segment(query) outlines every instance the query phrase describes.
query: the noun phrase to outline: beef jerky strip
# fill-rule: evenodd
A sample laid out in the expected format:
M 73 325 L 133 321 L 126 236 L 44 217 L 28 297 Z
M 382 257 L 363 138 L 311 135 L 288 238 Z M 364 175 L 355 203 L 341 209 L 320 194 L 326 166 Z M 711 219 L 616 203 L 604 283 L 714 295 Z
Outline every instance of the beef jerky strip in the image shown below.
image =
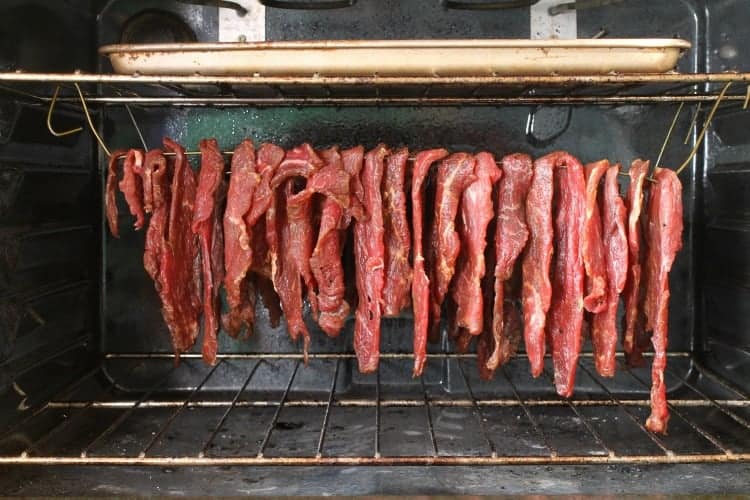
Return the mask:
M 553 192 L 553 169 L 559 153 L 551 153 L 535 161 L 533 176 L 525 203 L 528 229 L 530 230 L 528 245 L 522 258 L 522 298 L 524 322 L 524 340 L 532 375 L 537 378 L 543 371 L 546 344 L 545 331 L 547 313 L 549 309 L 552 291 L 549 275 L 553 252 L 552 206 Z
M 455 266 L 461 247 L 461 241 L 456 229 L 456 220 L 462 195 L 465 189 L 477 179 L 474 173 L 476 161 L 473 156 L 467 153 L 456 153 L 441 161 L 437 170 L 435 202 L 434 210 L 435 216 L 430 237 L 432 275 L 430 281 L 430 328 L 428 337 L 431 342 L 439 341 L 441 308 L 455 271 Z
M 628 249 L 628 275 L 624 295 L 624 302 L 625 314 L 623 320 L 623 348 L 629 366 L 639 366 L 643 365 L 642 351 L 643 347 L 638 340 L 644 337 L 644 314 L 639 305 L 643 292 L 643 287 L 641 281 L 643 263 L 645 252 L 641 252 L 642 238 L 642 211 L 644 195 L 644 180 L 649 169 L 649 162 L 637 159 L 632 162 L 629 172 L 630 182 L 626 200 L 628 211 L 627 233 Z
M 159 272 L 162 252 L 166 242 L 166 235 L 169 212 L 170 198 L 169 187 L 171 182 L 168 164 L 161 150 L 156 149 L 146 152 L 144 163 L 144 171 L 147 167 L 151 173 L 152 184 L 151 188 L 153 201 L 152 214 L 146 233 L 144 257 L 144 267 L 159 291 L 161 287 L 159 283 Z
M 303 190 L 296 193 L 295 186 L 297 179 L 310 177 L 322 166 L 323 162 L 308 143 L 287 152 L 271 181 L 271 188 L 275 190 L 275 202 L 266 215 L 266 226 L 273 277 L 274 287 L 280 298 L 290 337 L 295 341 L 302 335 L 304 344 L 303 348 L 306 357 L 310 342 L 310 335 L 303 317 L 302 279 L 306 287 L 307 295 L 315 315 L 317 315 L 316 287 L 310 264 L 315 240 L 313 232 L 312 209 L 312 192 Z
M 654 173 L 655 185 L 650 188 L 648 212 L 647 247 L 646 263 L 644 280 L 646 284 L 645 304 L 646 330 L 654 332 L 651 339 L 654 349 L 654 357 L 652 365 L 651 413 L 646 422 L 646 426 L 651 432 L 666 433 L 669 416 L 666 398 L 666 386 L 664 380 L 664 372 L 667 361 L 666 353 L 668 337 L 668 314 L 670 293 L 669 282 L 669 274 L 676 255 L 682 246 L 683 213 L 681 184 L 675 172 L 669 169 L 656 168 Z
M 425 259 L 423 251 L 423 243 L 427 234 L 423 225 L 424 215 L 424 184 L 432 164 L 445 158 L 449 153 L 444 149 L 434 149 L 421 152 L 415 158 L 412 175 L 411 186 L 413 237 L 413 262 L 412 303 L 414 319 L 414 334 L 413 339 L 414 361 L 413 375 L 418 377 L 422 374 L 426 358 L 426 349 L 429 323 L 430 305 L 430 282 L 425 265 Z
M 256 167 L 255 148 L 250 140 L 244 140 L 235 148 L 231 164 L 231 172 L 223 223 L 225 240 L 224 255 L 225 272 L 224 281 L 228 310 L 223 319 L 224 327 L 231 336 L 236 337 L 245 325 L 249 329 L 254 320 L 254 310 L 247 296 L 246 274 L 252 263 L 253 255 L 251 241 L 251 231 L 245 221 L 245 216 L 252 204 L 254 192 L 260 180 Z
M 520 343 L 522 335 L 522 324 L 521 315 L 517 305 L 512 301 L 507 301 L 502 310 L 503 314 L 503 321 L 498 321 L 502 326 L 502 334 L 503 342 L 509 352 L 507 356 L 508 359 L 515 351 Z M 483 380 L 491 380 L 494 376 L 496 368 L 490 368 L 490 356 L 494 354 L 493 336 L 482 334 L 479 339 L 477 349 L 477 358 L 480 377 Z
M 583 260 L 581 253 L 581 237 L 585 215 L 585 179 L 583 166 L 577 159 L 565 152 L 558 152 L 554 154 L 555 211 L 554 234 L 556 253 L 553 259 L 552 270 L 552 298 L 549 311 L 548 333 L 551 339 L 555 383 L 558 395 L 569 398 L 573 392 L 578 359 L 582 342 L 584 269 Z
M 109 230 L 113 237 L 119 238 L 118 209 L 116 201 L 117 175 L 117 169 L 119 157 L 127 154 L 127 150 L 117 150 L 112 152 L 108 162 L 106 183 L 105 190 L 105 212 Z
M 586 201 L 585 216 L 582 240 L 582 251 L 586 275 L 585 280 L 586 295 L 583 302 L 586 310 L 592 313 L 600 313 L 607 307 L 607 274 L 602 233 L 602 224 L 599 204 L 600 194 L 599 184 L 609 165 L 609 161 L 605 159 L 593 163 L 587 164 L 585 168 L 586 186 Z
M 456 322 L 459 328 L 464 329 L 471 335 L 478 335 L 482 332 L 484 303 L 481 285 L 481 281 L 485 274 L 485 251 L 487 240 L 487 228 L 494 215 L 492 194 L 494 185 L 502 176 L 502 172 L 497 166 L 493 154 L 482 152 L 475 156 L 475 181 L 464 190 L 461 200 L 461 241 L 463 252 L 453 282 L 452 295 L 457 307 L 456 314 Z
M 129 150 L 123 163 L 123 177 L 118 186 L 124 196 L 130 212 L 136 219 L 134 226 L 135 230 L 140 230 L 143 226 L 145 221 L 144 204 L 144 200 L 143 196 L 145 191 L 143 184 L 139 175 L 143 170 L 143 165 L 144 155 L 143 151 L 133 149 Z
M 513 154 L 505 156 L 502 160 L 503 175 L 498 184 L 498 193 L 495 208 L 496 217 L 495 222 L 494 271 L 493 302 L 491 327 L 482 334 L 489 337 L 483 341 L 491 346 L 491 355 L 487 358 L 485 368 L 489 372 L 504 364 L 516 351 L 518 343 L 517 337 L 507 337 L 506 332 L 516 332 L 504 326 L 505 316 L 504 309 L 505 297 L 504 290 L 506 282 L 511 278 L 517 260 L 527 243 L 529 236 L 529 231 L 526 221 L 526 209 L 525 202 L 532 180 L 533 174 L 531 157 L 525 154 Z
M 195 175 L 184 154 L 184 149 L 169 138 L 164 138 L 164 148 L 174 153 L 174 164 L 170 194 L 171 194 L 167 232 L 167 240 L 161 255 L 159 270 L 163 296 L 163 313 L 171 334 L 173 346 L 177 356 L 191 348 L 198 334 L 201 303 L 199 291 L 200 277 L 199 250 L 197 238 L 193 235 L 190 227 L 193 216 L 196 191 L 196 182 Z
M 192 232 L 198 235 L 200 245 L 201 257 L 203 296 L 203 340 L 202 353 L 204 361 L 210 365 L 216 362 L 219 303 L 219 289 L 223 274 L 223 232 L 220 225 L 221 203 L 225 195 L 224 178 L 224 160 L 216 139 L 205 139 L 200 141 L 201 160 L 192 225 Z M 217 262 L 217 257 L 222 259 Z
M 390 154 L 387 158 L 382 191 L 384 211 L 385 243 L 385 282 L 383 294 L 384 299 L 383 314 L 388 317 L 395 317 L 411 303 L 409 293 L 411 288 L 412 270 L 408 260 L 411 247 L 411 236 L 407 216 L 407 194 L 405 189 L 406 169 L 409 152 L 407 148 L 402 148 Z
M 606 307 L 602 312 L 595 314 L 593 318 L 591 332 L 596 370 L 600 375 L 609 377 L 614 376 L 616 365 L 617 328 L 616 320 L 619 297 L 624 287 L 627 276 L 628 266 L 628 247 L 626 231 L 626 208 L 619 191 L 619 185 L 617 180 L 620 164 L 608 168 L 606 173 L 603 196 L 601 202 L 603 246 L 605 250 L 605 260 L 607 275 L 607 284 Z
M 344 231 L 348 226 L 348 221 L 352 217 L 344 217 L 353 211 L 357 213 L 357 217 L 361 219 L 363 215 L 362 206 L 350 192 L 350 175 L 344 167 L 344 163 L 338 148 L 334 147 L 319 153 L 326 164 L 310 178 L 306 189 L 326 194 L 322 204 L 320 224 L 317 241 L 310 260 L 311 269 L 318 286 L 317 301 L 320 312 L 318 323 L 326 334 L 333 337 L 338 335 L 351 308 L 344 298 L 346 292 L 342 258 Z
M 366 154 L 364 164 L 360 177 L 364 189 L 363 200 L 366 215 L 364 220 L 354 221 L 354 250 L 356 270 L 356 282 L 359 300 L 355 314 L 354 347 L 358 360 L 360 373 L 372 373 L 378 368 L 380 351 L 380 324 L 382 313 L 385 257 L 383 215 L 381 190 L 384 168 L 384 161 L 389 151 L 385 145 L 379 144 L 376 148 Z

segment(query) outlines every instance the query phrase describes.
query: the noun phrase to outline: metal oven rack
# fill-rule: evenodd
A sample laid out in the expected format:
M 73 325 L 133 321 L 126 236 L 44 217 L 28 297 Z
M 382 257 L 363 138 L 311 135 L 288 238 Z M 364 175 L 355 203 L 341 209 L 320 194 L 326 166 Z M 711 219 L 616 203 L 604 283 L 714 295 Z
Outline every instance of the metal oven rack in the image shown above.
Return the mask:
M 584 354 L 579 366 L 579 389 L 574 399 L 558 398 L 551 387 L 549 362 L 538 393 L 521 395 L 517 389 L 528 371 L 522 355 L 498 372 L 499 383 L 489 392 L 486 383 L 476 379 L 474 355 L 433 354 L 430 362 L 445 360 L 449 370 L 463 381 L 463 388 L 451 393 L 425 376 L 407 387 L 384 384 L 376 373 L 372 390 L 357 394 L 341 386 L 343 371 L 351 369 L 353 354 L 311 354 L 308 366 L 319 374 L 322 370 L 330 384 L 327 392 L 309 393 L 304 390 L 305 369 L 300 354 L 222 354 L 214 367 L 203 366 L 197 354 L 184 355 L 178 367 L 168 353 L 123 353 L 106 355 L 101 364 L 65 388 L 48 402 L 28 411 L 28 415 L 0 436 L 0 464 L 195 465 L 459 465 L 736 462 L 750 460 L 750 397 L 691 359 L 688 353 L 670 353 L 671 365 L 692 363 L 691 377 L 681 377 L 675 369 L 667 372 L 672 418 L 670 436 L 653 435 L 642 424 L 650 403 L 644 393 L 623 390 L 627 385 L 648 388 L 648 369 L 621 370 L 613 380 L 596 377 L 590 354 Z M 144 383 L 144 392 L 125 392 L 106 374 L 114 363 L 161 365 L 160 375 Z M 256 387 L 265 371 L 286 381 L 283 392 L 270 393 Z M 178 370 L 189 372 L 193 383 L 179 391 L 161 392 Z M 412 363 L 410 354 L 383 354 L 381 372 Z M 242 386 L 232 390 L 215 388 L 228 373 L 241 374 Z

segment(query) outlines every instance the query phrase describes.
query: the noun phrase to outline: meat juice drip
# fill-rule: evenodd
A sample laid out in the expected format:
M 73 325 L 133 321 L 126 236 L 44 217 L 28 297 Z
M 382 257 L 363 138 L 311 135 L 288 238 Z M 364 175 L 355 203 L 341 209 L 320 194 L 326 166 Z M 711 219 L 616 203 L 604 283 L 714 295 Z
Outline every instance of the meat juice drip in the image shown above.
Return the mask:
M 552 153 L 554 168 L 554 213 L 554 230 L 555 252 L 552 265 L 552 296 L 550 304 L 547 331 L 551 341 L 555 384 L 558 394 L 563 397 L 569 397 L 573 394 L 578 359 L 582 342 L 584 267 L 581 251 L 581 239 L 585 214 L 585 183 L 583 167 L 577 159 L 564 152 Z
M 643 301 L 644 289 L 642 282 L 642 274 L 644 263 L 645 253 L 642 249 L 643 241 L 643 219 L 644 181 L 649 169 L 650 162 L 638 159 L 633 161 L 629 170 L 630 183 L 627 194 L 626 203 L 628 211 L 627 228 L 628 256 L 628 272 L 626 284 L 624 291 L 623 347 L 628 365 L 632 367 L 643 366 L 642 352 L 650 345 L 650 340 L 645 334 L 645 315 L 640 305 Z
M 466 153 L 455 153 L 442 160 L 437 170 L 434 212 L 435 216 L 430 234 L 430 262 L 432 274 L 430 278 L 430 322 L 428 338 L 432 343 L 439 340 L 441 308 L 455 271 L 456 262 L 460 252 L 461 242 L 456 227 L 456 219 L 458 214 L 460 200 L 464 190 L 476 180 L 474 173 L 476 161 L 473 156 Z
M 430 318 L 430 281 L 428 273 L 432 270 L 425 267 L 424 242 L 428 234 L 424 219 L 424 185 L 427 178 L 432 164 L 441 160 L 450 154 L 444 149 L 434 149 L 418 153 L 414 161 L 411 183 L 413 254 L 412 305 L 414 318 L 413 349 L 414 355 L 414 365 L 413 374 L 416 378 L 422 374 L 426 358 L 426 348 Z
M 407 196 L 405 183 L 409 150 L 405 148 L 400 148 L 387 157 L 382 189 L 384 228 L 385 258 L 385 274 L 383 314 L 387 317 L 394 317 L 399 315 L 401 311 L 410 305 L 409 293 L 411 288 L 412 270 L 409 261 L 409 255 L 411 248 L 411 234 L 407 217 Z
M 586 203 L 582 242 L 582 251 L 586 275 L 585 280 L 586 295 L 583 302 L 586 310 L 592 313 L 600 313 L 607 307 L 607 272 L 605 260 L 604 240 L 602 234 L 602 223 L 600 207 L 601 192 L 600 187 L 601 180 L 609 167 L 609 161 L 605 159 L 585 165 L 586 193 Z
M 530 230 L 528 245 L 523 255 L 522 266 L 523 281 L 522 298 L 524 325 L 524 340 L 532 375 L 537 378 L 543 371 L 546 346 L 546 336 L 545 329 L 552 292 L 552 286 L 550 280 L 550 269 L 553 253 L 552 205 L 553 195 L 553 169 L 557 155 L 553 153 L 536 160 L 533 166 L 534 171 L 525 204 L 527 221 Z
M 655 184 L 650 188 L 648 212 L 646 261 L 645 266 L 644 279 L 646 290 L 644 307 L 646 319 L 646 330 L 653 332 L 651 340 L 654 348 L 654 358 L 652 364 L 651 413 L 646 422 L 646 427 L 653 432 L 666 434 L 669 417 L 666 398 L 666 385 L 664 381 L 664 372 L 667 362 L 666 352 L 668 337 L 668 306 L 670 294 L 669 281 L 669 274 L 676 255 L 682 246 L 683 217 L 682 194 L 682 186 L 675 172 L 669 169 L 656 168 L 654 174 Z
M 591 328 L 592 340 L 594 347 L 594 358 L 596 371 L 602 376 L 610 377 L 614 376 L 616 365 L 616 349 L 618 336 L 616 318 L 620 295 L 625 285 L 628 267 L 628 248 L 626 230 L 626 208 L 619 191 L 618 174 L 620 165 L 613 165 L 608 168 L 606 173 L 603 194 L 600 204 L 602 231 L 607 283 L 606 306 L 601 312 L 594 314 Z
M 493 278 L 490 293 L 494 296 L 490 313 L 491 321 L 482 335 L 487 337 L 484 343 L 490 351 L 485 361 L 479 361 L 485 365 L 484 369 L 480 368 L 480 373 L 491 373 L 506 362 L 517 350 L 517 337 L 510 337 L 506 334 L 504 306 L 505 300 L 504 290 L 513 273 L 514 267 L 529 239 L 529 229 L 527 224 L 525 202 L 532 180 L 533 173 L 531 156 L 523 154 L 506 155 L 502 160 L 503 176 L 499 179 L 495 207 L 494 256 Z
M 219 288 L 224 274 L 223 254 L 224 244 L 221 223 L 222 204 L 226 194 L 226 186 L 224 180 L 224 161 L 216 139 L 211 139 L 200 140 L 201 162 L 198 180 L 195 208 L 192 224 L 192 232 L 198 236 L 200 245 L 203 294 L 203 358 L 209 366 L 215 364 L 217 351 L 217 335 L 219 319 Z
M 380 325 L 382 314 L 383 290 L 385 282 L 384 270 L 385 262 L 384 233 L 382 195 L 380 190 L 384 171 L 384 160 L 389 151 L 385 145 L 381 144 L 365 155 L 364 165 L 360 177 L 364 191 L 362 198 L 366 216 L 364 220 L 354 222 L 354 248 L 356 268 L 356 281 L 359 299 L 355 315 L 354 349 L 358 359 L 360 373 L 370 373 L 378 368 L 380 353 Z

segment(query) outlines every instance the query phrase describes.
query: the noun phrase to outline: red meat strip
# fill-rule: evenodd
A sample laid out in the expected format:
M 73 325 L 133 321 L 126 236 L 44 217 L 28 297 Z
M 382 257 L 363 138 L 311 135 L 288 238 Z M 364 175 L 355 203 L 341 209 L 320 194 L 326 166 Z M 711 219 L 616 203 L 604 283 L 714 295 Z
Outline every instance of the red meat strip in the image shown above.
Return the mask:
M 491 352 L 486 361 L 486 370 L 491 371 L 504 364 L 515 353 L 518 344 L 517 337 L 508 337 L 505 333 L 509 331 L 516 332 L 504 326 L 505 317 L 504 310 L 504 293 L 505 283 L 511 278 L 516 261 L 526 245 L 529 235 L 529 231 L 526 221 L 526 211 L 525 200 L 531 184 L 533 174 L 531 157 L 525 154 L 512 154 L 502 158 L 503 177 L 499 180 L 496 207 L 494 262 L 494 296 L 491 326 L 485 333 L 488 337 L 484 342 L 491 346 Z
M 230 335 L 236 337 L 245 325 L 249 329 L 254 321 L 254 310 L 247 297 L 246 275 L 252 263 L 253 255 L 250 230 L 245 221 L 245 216 L 251 207 L 255 190 L 261 180 L 256 170 L 255 148 L 250 140 L 244 140 L 236 148 L 232 157 L 230 178 L 223 224 L 225 241 L 224 252 L 225 273 L 224 284 L 229 309 L 224 318 L 224 327 Z
M 162 301 L 164 317 L 171 333 L 173 346 L 177 355 L 188 350 L 194 343 L 198 333 L 201 302 L 199 291 L 200 285 L 200 271 L 199 248 L 197 239 L 191 230 L 196 192 L 196 178 L 184 154 L 184 149 L 169 138 L 164 138 L 164 147 L 175 154 L 167 234 L 167 244 L 162 251 L 160 266 L 162 296 L 167 299 Z
M 643 365 L 642 351 L 645 347 L 638 340 L 644 338 L 644 314 L 639 305 L 644 291 L 641 281 L 644 254 L 641 250 L 642 234 L 642 212 L 644 192 L 644 180 L 649 169 L 649 162 L 637 159 L 632 162 L 629 172 L 630 183 L 627 195 L 628 219 L 627 225 L 628 257 L 628 275 L 624 295 L 625 314 L 623 319 L 624 327 L 623 348 L 629 366 L 639 366 Z
M 409 255 L 411 247 L 411 236 L 407 216 L 407 196 L 405 188 L 407 162 L 409 153 L 408 148 L 402 148 L 390 154 L 387 158 L 382 191 L 384 211 L 385 245 L 385 282 L 383 294 L 384 299 L 383 314 L 388 317 L 398 316 L 401 310 L 409 306 L 412 272 L 409 262 Z
M 430 282 L 425 267 L 425 258 L 422 245 L 426 235 L 423 225 L 424 217 L 424 184 L 432 164 L 445 158 L 449 153 L 444 149 L 434 149 L 421 152 L 415 158 L 412 175 L 411 188 L 413 235 L 413 262 L 412 303 L 414 319 L 414 333 L 413 337 L 414 365 L 413 373 L 415 377 L 422 374 L 426 358 L 426 349 L 429 321 Z
M 509 300 L 503 308 L 503 320 L 499 322 L 502 326 L 502 334 L 504 350 L 502 356 L 506 361 L 515 352 L 520 344 L 522 333 L 522 324 L 521 315 L 516 304 Z M 495 352 L 495 346 L 493 335 L 483 333 L 479 339 L 477 349 L 477 358 L 480 377 L 483 380 L 491 380 L 494 376 L 496 368 L 491 368 L 490 361 Z
M 432 274 L 430 286 L 430 329 L 428 335 L 429 341 L 436 342 L 439 338 L 441 308 L 455 271 L 455 266 L 461 247 L 460 237 L 456 229 L 456 220 L 463 191 L 477 179 L 474 173 L 476 161 L 473 156 L 467 153 L 456 153 L 441 161 L 437 171 L 435 199 L 435 216 L 430 237 Z
M 320 313 L 318 323 L 325 333 L 333 337 L 338 336 L 351 307 L 344 299 L 345 289 L 344 271 L 342 259 L 343 230 L 348 226 L 344 216 L 345 210 L 350 210 L 354 204 L 349 193 L 350 180 L 348 172 L 344 168 L 343 161 L 337 147 L 320 152 L 325 164 L 309 181 L 307 190 L 318 190 L 326 194 L 326 198 L 323 200 L 318 238 L 310 260 L 311 269 L 318 286 L 317 301 Z M 361 208 L 357 200 L 355 204 Z
M 109 229 L 113 237 L 119 238 L 118 214 L 118 208 L 116 202 L 117 174 L 117 169 L 119 157 L 127 154 L 127 150 L 117 150 L 112 152 L 108 164 L 105 191 L 105 211 Z
M 534 173 L 525 203 L 528 229 L 530 230 L 528 246 L 524 253 L 522 261 L 522 298 L 524 322 L 524 340 L 532 375 L 537 378 L 544 370 L 544 358 L 546 345 L 545 330 L 547 313 L 550 306 L 552 290 L 549 275 L 553 252 L 552 204 L 553 196 L 553 169 L 561 153 L 551 153 L 534 161 Z
M 124 196 L 130 212 L 136 219 L 134 226 L 135 230 L 139 230 L 143 227 L 145 220 L 143 194 L 144 190 L 139 174 L 143 169 L 144 153 L 139 150 L 132 149 L 128 152 L 123 164 L 123 177 L 119 184 L 119 188 Z
M 381 144 L 365 155 L 364 167 L 361 172 L 360 177 L 364 188 L 363 203 L 367 219 L 354 222 L 354 251 L 356 270 L 356 282 L 359 300 L 355 315 L 354 347 L 358 360 L 360 372 L 365 373 L 375 372 L 379 364 L 380 346 L 380 322 L 382 314 L 385 257 L 384 238 L 383 208 L 381 190 L 384 168 L 384 160 L 389 151 L 385 145 Z
M 487 228 L 494 215 L 493 198 L 493 186 L 502 176 L 502 172 L 497 166 L 493 154 L 482 152 L 475 156 L 475 165 L 474 172 L 476 179 L 463 191 L 460 208 L 461 214 L 460 236 L 463 249 L 453 281 L 452 294 L 456 307 L 456 325 L 471 335 L 478 335 L 482 332 L 484 303 L 481 285 L 481 281 L 485 274 L 485 251 L 487 240 Z
M 603 196 L 600 205 L 602 221 L 603 245 L 605 249 L 605 259 L 607 275 L 607 284 L 606 307 L 602 312 L 595 314 L 593 318 L 591 332 L 596 370 L 600 375 L 609 377 L 614 376 L 616 365 L 616 360 L 615 356 L 618 336 L 616 324 L 616 320 L 619 297 L 625 285 L 628 268 L 628 245 L 626 231 L 626 210 L 624 202 L 619 192 L 619 185 L 617 180 L 620 164 L 608 168 L 606 173 Z
M 586 275 L 585 280 L 586 294 L 584 298 L 584 308 L 591 313 L 601 313 L 607 306 L 607 272 L 604 252 L 605 253 L 602 235 L 602 223 L 599 205 L 600 191 L 599 187 L 601 179 L 609 167 L 609 161 L 605 159 L 593 163 L 587 164 L 585 168 L 586 186 L 586 207 L 582 241 L 582 251 Z
M 548 331 L 551 341 L 555 383 L 558 394 L 564 397 L 570 397 L 573 392 L 579 353 L 582 344 L 584 267 L 581 251 L 581 239 L 585 214 L 586 187 L 583 167 L 577 159 L 567 153 L 559 152 L 553 153 L 556 214 L 554 223 L 555 253 L 552 266 L 552 298 L 549 311 Z
M 651 338 L 655 353 L 652 365 L 651 411 L 645 426 L 654 433 L 666 433 L 669 416 L 666 398 L 666 386 L 664 382 L 664 372 L 667 361 L 666 352 L 668 336 L 668 312 L 670 292 L 669 285 L 669 274 L 677 252 L 682 248 L 683 209 L 681 196 L 682 190 L 681 184 L 675 172 L 669 169 L 656 168 L 654 173 L 655 185 L 650 188 L 647 234 L 647 250 L 644 279 L 646 286 L 645 302 L 646 330 L 654 332 Z
M 302 282 L 304 281 L 308 299 L 316 316 L 317 314 L 316 285 L 310 265 L 315 239 L 312 215 L 313 192 L 305 190 L 295 192 L 295 184 L 299 177 L 308 178 L 319 170 L 323 162 L 308 143 L 287 152 L 272 179 L 271 188 L 277 191 L 275 206 L 267 211 L 266 226 L 274 285 L 281 302 L 281 306 L 287 321 L 288 332 L 295 342 L 301 334 L 304 340 L 304 352 L 306 357 L 310 342 L 310 335 L 303 318 Z
M 192 225 L 192 232 L 198 235 L 200 245 L 201 257 L 203 296 L 203 345 L 202 352 L 204 361 L 210 365 L 216 362 L 219 303 L 219 289 L 223 276 L 223 233 L 220 222 L 221 206 L 225 193 L 224 180 L 224 161 L 215 138 L 200 141 L 201 160 Z
M 167 161 L 161 150 L 152 150 L 146 153 L 144 163 L 144 171 L 147 167 L 151 173 L 152 184 L 149 190 L 152 194 L 153 203 L 152 208 L 152 214 L 146 234 L 144 257 L 144 266 L 147 272 L 156 285 L 158 291 L 161 286 L 159 282 L 159 274 L 161 255 L 166 242 L 166 234 L 170 201 L 169 187 L 171 180 Z

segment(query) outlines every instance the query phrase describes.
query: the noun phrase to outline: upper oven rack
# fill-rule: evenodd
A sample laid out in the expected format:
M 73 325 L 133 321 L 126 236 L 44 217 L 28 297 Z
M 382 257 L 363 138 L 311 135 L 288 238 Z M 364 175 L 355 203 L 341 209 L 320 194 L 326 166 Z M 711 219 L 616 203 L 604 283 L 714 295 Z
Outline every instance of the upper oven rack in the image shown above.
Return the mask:
M 57 86 L 63 89 L 58 99 L 59 103 L 77 103 L 78 96 L 71 92 L 73 83 L 83 86 L 87 102 L 92 105 L 186 106 L 362 106 L 543 105 L 607 105 L 710 102 L 718 99 L 747 107 L 750 96 L 750 73 L 673 73 L 659 74 L 546 76 L 420 77 L 342 77 L 320 76 L 303 77 L 233 76 L 168 76 L 65 73 L 42 73 L 0 72 L 0 93 L 11 94 L 39 102 L 50 102 Z M 722 95 L 722 88 L 728 84 L 734 88 Z

